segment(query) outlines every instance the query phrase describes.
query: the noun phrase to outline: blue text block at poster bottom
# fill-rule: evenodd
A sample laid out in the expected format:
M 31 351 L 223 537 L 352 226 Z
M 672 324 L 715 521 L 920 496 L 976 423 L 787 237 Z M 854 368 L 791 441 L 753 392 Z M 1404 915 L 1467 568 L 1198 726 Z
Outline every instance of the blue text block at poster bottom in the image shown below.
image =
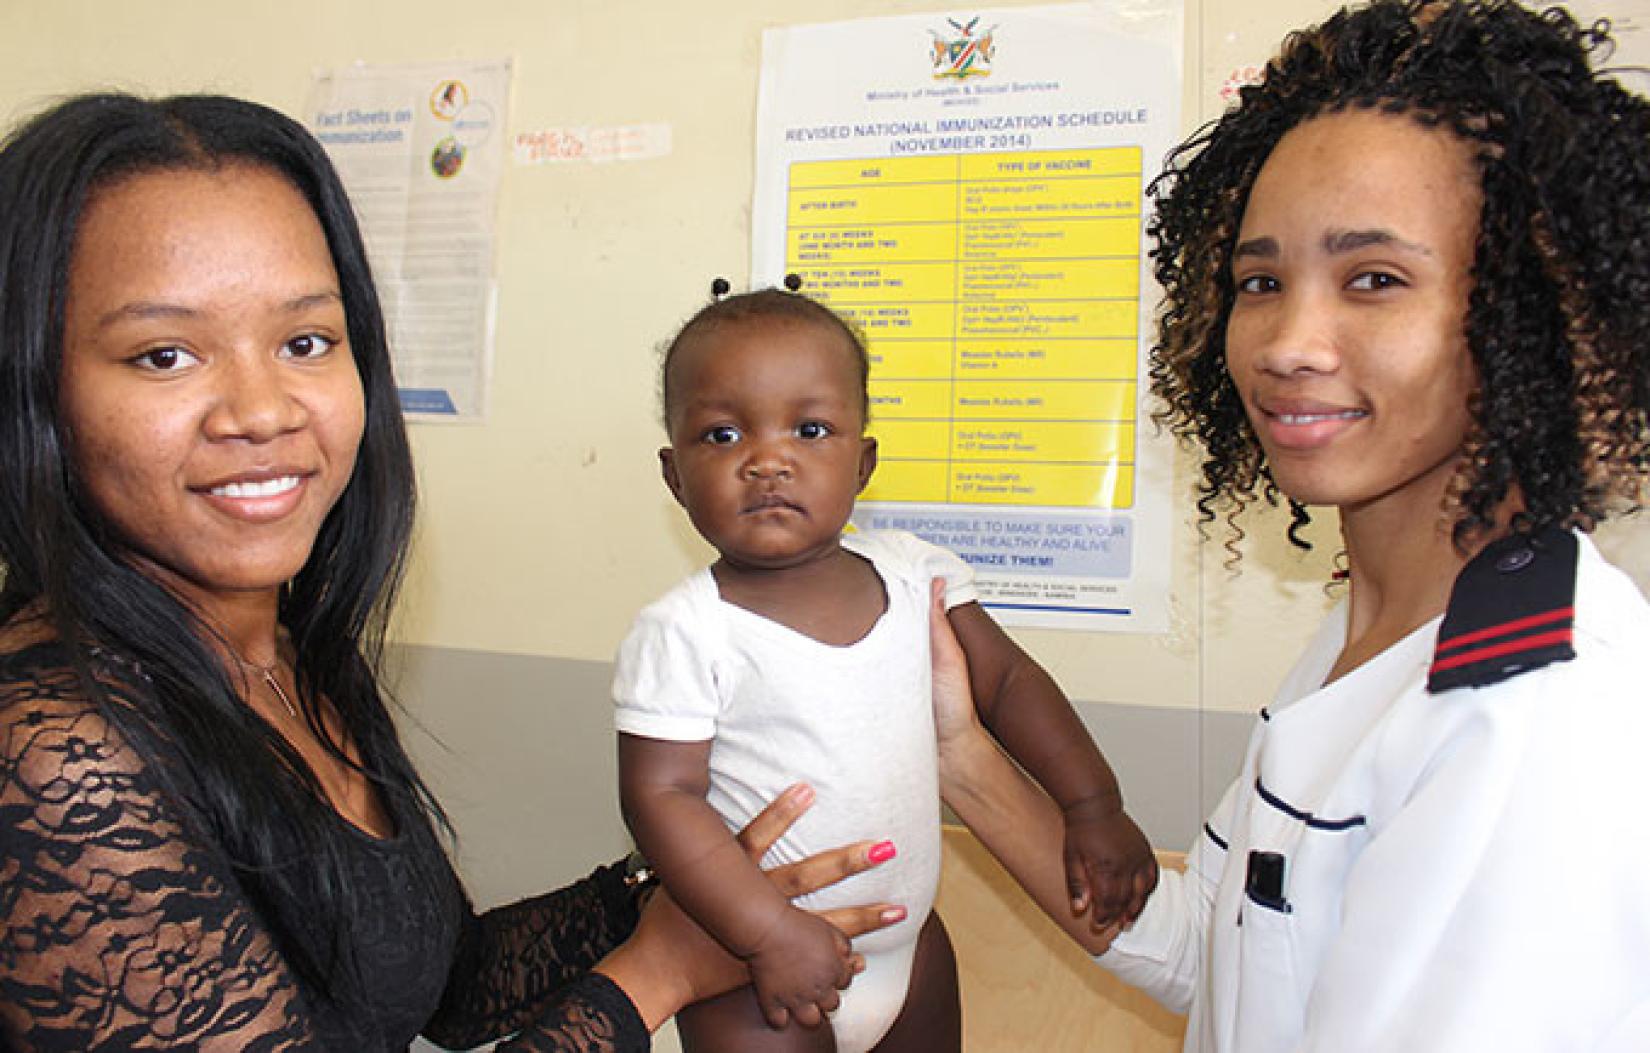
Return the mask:
M 952 551 L 975 569 L 982 605 L 1001 611 L 1041 611 L 1103 616 L 1130 616 L 1134 610 L 1123 598 L 1133 569 L 1134 523 L 1131 517 L 1107 511 L 1014 511 L 882 503 L 861 505 L 853 519 L 859 529 L 901 529 Z
M 448 391 L 439 389 L 399 388 L 398 392 L 403 413 L 418 413 L 444 415 L 457 415 L 458 411 Z

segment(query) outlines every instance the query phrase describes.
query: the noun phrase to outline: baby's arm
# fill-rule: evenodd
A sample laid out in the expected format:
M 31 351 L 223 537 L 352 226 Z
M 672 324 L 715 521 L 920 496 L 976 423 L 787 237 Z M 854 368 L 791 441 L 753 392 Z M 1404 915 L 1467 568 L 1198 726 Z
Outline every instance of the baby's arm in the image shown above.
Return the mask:
M 621 801 L 625 819 L 638 845 L 683 909 L 733 954 L 748 963 L 762 1010 L 771 1026 L 782 1029 L 792 1016 L 804 1026 L 816 1026 L 838 1003 L 838 991 L 850 980 L 850 944 L 831 924 L 790 904 L 768 881 L 707 802 L 709 742 L 673 742 L 620 733 L 619 752 Z
M 1148 842 L 1123 809 L 1121 791 L 1111 769 L 1066 698 L 1050 676 L 1017 645 L 976 602 L 954 606 L 947 617 L 967 657 L 969 676 L 980 720 L 1059 805 L 1065 821 L 1065 863 L 1074 912 L 1081 913 L 1092 905 L 1095 925 L 1103 926 L 1118 918 L 1133 920 L 1157 881 L 1157 865 Z

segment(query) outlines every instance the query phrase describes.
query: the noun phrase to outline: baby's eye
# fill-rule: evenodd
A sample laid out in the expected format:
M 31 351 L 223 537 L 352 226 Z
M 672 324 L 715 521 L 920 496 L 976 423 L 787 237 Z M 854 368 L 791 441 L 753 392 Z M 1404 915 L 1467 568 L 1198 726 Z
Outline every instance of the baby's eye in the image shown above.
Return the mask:
M 1390 273 L 1381 271 L 1369 271 L 1357 275 L 1348 284 L 1348 288 L 1359 291 L 1376 291 L 1403 286 L 1405 282 L 1399 277 Z
M 797 433 L 800 438 L 807 440 L 815 440 L 824 438 L 831 434 L 833 430 L 830 425 L 819 421 L 805 421 L 797 426 Z
M 329 338 L 315 333 L 308 333 L 293 338 L 282 347 L 281 354 L 288 358 L 307 359 L 321 357 L 336 346 L 336 342 Z
M 1278 292 L 1280 284 L 1275 277 L 1265 274 L 1252 274 L 1238 279 L 1237 288 L 1240 293 L 1253 295 Z
M 718 425 L 707 430 L 702 438 L 704 442 L 715 445 L 730 445 L 740 440 L 741 434 L 738 428 L 728 425 Z
M 199 361 L 191 352 L 177 346 L 163 346 L 149 349 L 133 357 L 130 361 L 142 370 L 157 373 L 168 373 L 177 371 Z

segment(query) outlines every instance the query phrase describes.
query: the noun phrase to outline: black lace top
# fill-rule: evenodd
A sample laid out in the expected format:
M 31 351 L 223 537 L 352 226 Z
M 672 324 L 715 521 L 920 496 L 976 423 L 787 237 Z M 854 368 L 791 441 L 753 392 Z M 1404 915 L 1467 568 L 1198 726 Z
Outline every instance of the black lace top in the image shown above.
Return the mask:
M 272 901 L 279 925 L 260 915 L 223 850 L 175 779 L 160 778 L 159 770 L 188 772 L 186 758 L 145 756 L 83 697 L 59 647 L 45 643 L 0 656 L 0 1049 L 76 1051 L 130 1049 L 404 1051 L 417 1033 L 456 1049 L 515 1035 L 499 1049 L 628 1053 L 648 1050 L 649 1040 L 633 1006 L 615 985 L 587 969 L 635 926 L 635 911 L 617 866 L 600 869 L 576 885 L 478 915 L 471 909 L 425 817 L 408 808 L 391 808 L 398 834 L 381 841 L 351 827 L 349 872 L 373 905 L 344 933 L 363 979 L 346 1004 L 309 988 L 283 961 L 271 929 L 318 938 L 303 903 Z M 408 903 L 409 872 L 436 857 L 450 880 L 436 902 Z

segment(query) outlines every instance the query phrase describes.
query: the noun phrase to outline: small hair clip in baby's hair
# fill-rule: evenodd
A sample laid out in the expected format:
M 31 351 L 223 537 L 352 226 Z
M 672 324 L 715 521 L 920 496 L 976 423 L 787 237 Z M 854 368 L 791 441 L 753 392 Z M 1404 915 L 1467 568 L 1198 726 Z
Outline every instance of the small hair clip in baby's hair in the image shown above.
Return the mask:
M 782 283 L 785 289 L 793 293 L 799 292 L 803 284 L 802 278 L 797 273 L 789 273 L 785 275 Z
M 728 280 L 720 276 L 713 279 L 711 286 L 711 297 L 713 301 L 718 301 L 730 292 L 731 286 Z

